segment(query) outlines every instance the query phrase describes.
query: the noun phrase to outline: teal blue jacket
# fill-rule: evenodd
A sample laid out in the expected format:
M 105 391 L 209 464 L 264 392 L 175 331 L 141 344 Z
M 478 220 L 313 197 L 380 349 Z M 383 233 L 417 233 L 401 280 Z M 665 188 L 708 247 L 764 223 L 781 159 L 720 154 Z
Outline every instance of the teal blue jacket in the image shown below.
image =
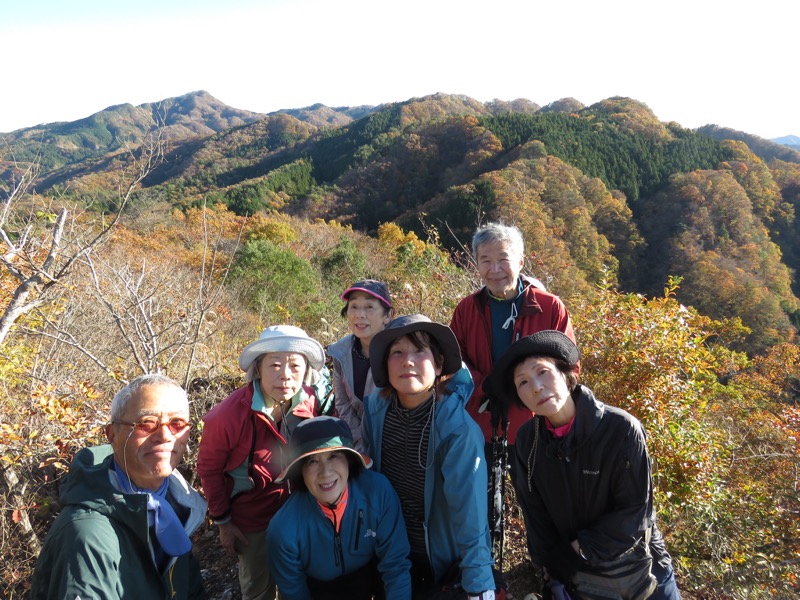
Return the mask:
M 357 478 L 348 481 L 348 498 L 337 542 L 333 524 L 323 513 L 317 500 L 307 491 L 295 491 L 271 521 L 267 532 L 269 565 L 282 597 L 291 600 L 312 600 L 307 581 L 308 577 L 323 581 L 331 581 L 360 569 L 376 559 L 387 600 L 411 600 L 409 545 L 399 499 L 388 480 L 383 475 L 364 469 Z
M 154 563 L 147 512 L 147 497 L 143 494 L 124 494 L 116 488 L 116 478 L 112 471 L 113 457 L 110 445 L 82 449 L 76 454 L 62 488 L 60 498 L 62 510 L 51 527 L 35 568 L 30 600 L 133 600 L 146 599 L 194 600 L 204 598 L 199 565 L 191 552 L 173 559 L 161 573 Z M 188 514 L 185 529 L 190 535 L 203 521 L 207 504 L 176 470 L 170 477 L 168 496 L 178 512 Z
M 436 582 L 441 581 L 451 566 L 458 563 L 461 570 L 461 584 L 465 591 L 475 594 L 495 588 L 488 522 L 487 473 L 483 436 L 479 427 L 466 411 L 465 406 L 473 391 L 474 385 L 469 371 L 463 366 L 448 382 L 450 392 L 437 401 L 434 414 L 434 428 L 429 442 L 428 457 L 433 457 L 433 467 L 427 470 L 424 483 L 425 497 L 425 525 L 428 555 Z M 366 397 L 363 424 L 369 455 L 373 460 L 373 469 L 380 472 L 384 422 L 391 401 L 380 397 L 377 391 Z

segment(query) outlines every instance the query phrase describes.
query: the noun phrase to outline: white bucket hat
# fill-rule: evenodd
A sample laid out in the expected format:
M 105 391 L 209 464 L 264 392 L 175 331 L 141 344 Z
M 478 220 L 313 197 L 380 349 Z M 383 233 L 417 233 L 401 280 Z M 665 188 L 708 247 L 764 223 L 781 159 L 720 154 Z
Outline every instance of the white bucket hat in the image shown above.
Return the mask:
M 324 349 L 320 343 L 307 335 L 305 331 L 298 327 L 287 325 L 269 326 L 263 331 L 257 340 L 247 345 L 242 351 L 239 358 L 239 366 L 243 371 L 247 371 L 255 360 L 263 354 L 278 352 L 288 352 L 302 354 L 307 358 L 310 367 L 319 372 L 324 365 L 325 357 Z

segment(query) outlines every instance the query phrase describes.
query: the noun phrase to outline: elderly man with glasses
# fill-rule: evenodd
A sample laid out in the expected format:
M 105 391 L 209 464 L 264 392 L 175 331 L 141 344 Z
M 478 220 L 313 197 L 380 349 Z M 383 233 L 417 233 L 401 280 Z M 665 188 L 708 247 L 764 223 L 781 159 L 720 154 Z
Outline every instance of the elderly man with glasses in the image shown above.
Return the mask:
M 145 375 L 134 380 L 117 393 L 112 402 L 110 423 L 105 427 L 109 445 L 86 448 L 77 453 L 61 489 L 60 500 L 62 510 L 51 528 L 37 563 L 30 596 L 31 600 L 46 599 L 186 599 L 203 598 L 203 592 L 199 564 L 192 555 L 190 535 L 203 521 L 207 504 L 176 469 L 186 450 L 191 426 L 186 392 L 176 383 L 163 375 Z

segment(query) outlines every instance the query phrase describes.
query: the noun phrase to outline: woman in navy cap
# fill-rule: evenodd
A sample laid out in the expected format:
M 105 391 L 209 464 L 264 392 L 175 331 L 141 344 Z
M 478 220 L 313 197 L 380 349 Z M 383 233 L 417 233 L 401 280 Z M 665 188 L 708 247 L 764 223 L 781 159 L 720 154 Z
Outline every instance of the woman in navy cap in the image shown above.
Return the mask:
M 340 314 L 346 318 L 351 333 L 329 346 L 327 352 L 333 363 L 333 382 L 335 409 L 336 415 L 347 422 L 353 434 L 354 443 L 357 450 L 363 450 L 361 423 L 363 412 L 363 399 L 376 388 L 370 370 L 370 343 L 374 336 L 385 328 L 391 319 L 393 311 L 391 298 L 387 285 L 380 280 L 366 279 L 354 283 L 344 291 L 340 298 L 346 302 Z
M 268 562 L 283 600 L 369 600 L 373 598 L 407 600 L 411 599 L 411 584 L 408 540 L 397 494 L 383 475 L 369 470 L 371 459 L 354 449 L 350 430 L 345 422 L 335 417 L 321 416 L 301 422 L 295 429 L 289 448 L 290 462 L 277 481 L 288 480 L 292 492 L 287 502 L 271 521 L 267 534 Z
M 484 390 L 491 398 L 513 403 L 531 412 L 533 417 L 521 426 L 517 435 L 511 474 L 526 526 L 529 551 L 532 561 L 543 568 L 551 589 L 562 582 L 572 600 L 605 598 L 674 600 L 680 598 L 669 555 L 655 520 L 650 460 L 643 427 L 637 419 L 625 411 L 601 403 L 588 388 L 578 384 L 579 351 L 574 342 L 561 331 L 545 330 L 521 339 L 510 346 L 484 383 Z

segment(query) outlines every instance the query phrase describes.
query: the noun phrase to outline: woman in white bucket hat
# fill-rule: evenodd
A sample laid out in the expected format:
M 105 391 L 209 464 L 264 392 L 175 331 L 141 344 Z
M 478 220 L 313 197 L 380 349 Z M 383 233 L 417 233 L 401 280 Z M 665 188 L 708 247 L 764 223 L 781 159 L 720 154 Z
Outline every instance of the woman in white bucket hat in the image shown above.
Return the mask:
M 288 325 L 266 327 L 257 340 L 244 347 L 239 358 L 239 366 L 246 374 L 246 383 L 205 415 L 203 434 L 199 449 L 197 468 L 208 503 L 210 516 L 219 527 L 220 541 L 227 552 L 239 557 L 239 576 L 243 600 L 274 600 L 277 587 L 268 570 L 265 532 L 272 518 L 285 501 L 288 494 L 285 484 L 276 480 L 281 472 L 283 453 L 294 429 L 301 420 L 320 415 L 320 405 L 312 387 L 324 365 L 325 356 L 323 347 L 300 328 Z

